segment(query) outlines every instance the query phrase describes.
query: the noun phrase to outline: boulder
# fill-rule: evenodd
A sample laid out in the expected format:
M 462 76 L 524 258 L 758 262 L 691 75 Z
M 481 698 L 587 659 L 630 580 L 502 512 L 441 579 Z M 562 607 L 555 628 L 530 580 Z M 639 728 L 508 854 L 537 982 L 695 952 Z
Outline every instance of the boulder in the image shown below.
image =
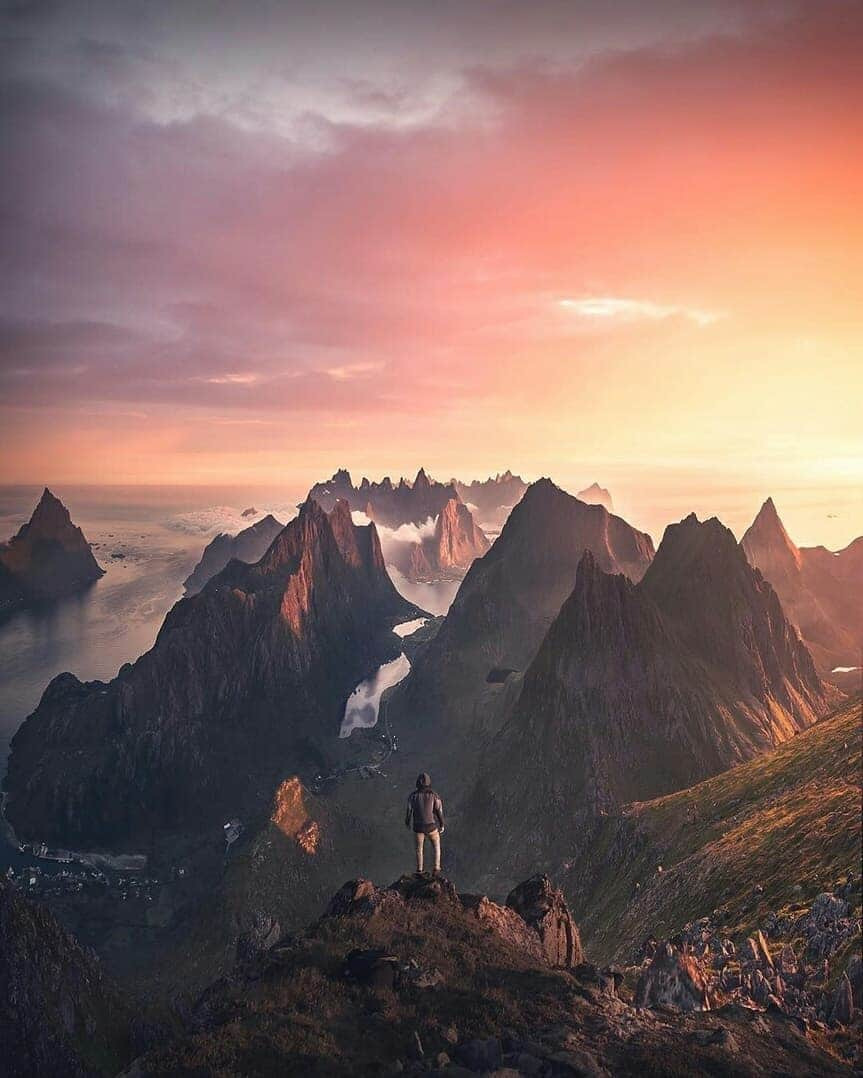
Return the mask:
M 553 967 L 572 968 L 584 961 L 584 954 L 578 929 L 572 917 L 562 892 L 554 887 L 546 875 L 538 874 L 518 885 L 508 896 L 506 902 L 507 907 L 514 910 L 538 935 L 547 960 Z
M 344 978 L 375 989 L 394 989 L 399 961 L 398 957 L 390 954 L 381 949 L 354 949 L 346 956 L 343 967 Z
M 454 1053 L 455 1057 L 460 1063 L 471 1071 L 484 1072 L 492 1071 L 501 1066 L 502 1058 L 502 1049 L 500 1040 L 493 1037 L 486 1039 L 474 1039 L 458 1046 Z
M 236 945 L 236 958 L 239 963 L 245 963 L 253 961 L 270 949 L 277 943 L 281 936 L 281 928 L 278 921 L 269 915 L 261 911 L 255 911 L 251 927 L 238 937 Z
M 847 973 L 843 973 L 835 993 L 829 1021 L 831 1025 L 850 1025 L 853 1017 L 854 1007 L 852 989 Z
M 377 889 L 372 881 L 361 878 L 346 882 L 330 901 L 324 913 L 324 917 L 345 916 L 361 912 L 371 912 Z
M 455 886 L 444 876 L 412 875 L 404 875 L 388 887 L 387 892 L 400 896 L 405 902 L 418 901 L 452 903 L 458 903 L 458 896 Z
M 849 960 L 846 972 L 848 978 L 851 986 L 854 1004 L 858 1008 L 863 1007 L 863 961 L 860 954 L 853 954 Z
M 667 1006 L 683 1011 L 699 1011 L 711 1009 L 706 979 L 698 963 L 693 956 L 679 951 L 667 942 L 659 945 L 653 958 L 641 973 L 636 987 L 635 1002 L 636 1007 L 648 1007 Z
M 537 933 L 511 908 L 498 905 L 486 896 L 469 894 L 459 896 L 463 909 L 491 932 L 503 940 L 523 950 L 532 956 L 545 961 L 546 956 L 542 941 Z

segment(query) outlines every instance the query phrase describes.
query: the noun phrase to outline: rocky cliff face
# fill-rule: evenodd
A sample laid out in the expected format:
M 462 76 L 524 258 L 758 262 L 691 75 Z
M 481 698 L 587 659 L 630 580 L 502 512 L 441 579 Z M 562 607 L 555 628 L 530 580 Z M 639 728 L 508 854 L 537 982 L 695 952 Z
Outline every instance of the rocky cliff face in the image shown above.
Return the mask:
M 435 521 L 434 531 L 416 543 L 391 544 L 388 556 L 392 565 L 412 581 L 435 581 L 445 579 L 461 579 L 475 559 L 484 555 L 490 547 L 489 541 L 474 519 L 469 509 L 458 498 L 449 498 Z
M 419 525 L 437 517 L 450 499 L 458 496 L 452 484 L 445 484 L 430 479 L 421 467 L 412 483 L 402 477 L 395 486 L 388 476 L 380 482 L 370 482 L 365 476 L 356 488 L 348 471 L 343 469 L 336 472 L 327 482 L 314 484 L 308 496 L 317 501 L 326 511 L 330 511 L 337 500 L 345 500 L 352 511 L 362 511 L 379 524 L 395 529 L 406 523 Z
M 415 616 L 418 611 L 397 594 L 386 573 L 375 528 L 353 526 L 347 505 L 339 502 L 329 516 L 310 500 L 254 566 L 234 560 L 195 597 L 182 600 L 167 615 L 154 648 L 108 683 L 83 683 L 68 672 L 51 681 L 38 707 L 13 738 L 7 783 L 7 815 L 20 834 L 79 848 L 89 845 L 133 845 L 154 833 L 220 827 L 223 819 L 259 811 L 286 774 L 315 772 L 339 726 L 341 707 L 355 684 L 398 650 L 391 624 Z
M 822 674 L 828 674 L 835 666 L 858 666 L 863 642 L 863 536 L 843 550 L 835 554 L 822 547 L 798 548 L 788 536 L 772 500 L 768 498 L 740 542 L 750 563 L 758 568 L 778 593 L 784 609 L 808 645 Z
M 591 550 L 598 564 L 610 572 L 626 573 L 639 580 L 654 557 L 651 539 L 599 506 L 589 506 L 569 495 L 546 479 L 532 485 L 510 516 L 502 532 L 487 554 L 473 563 L 439 632 L 417 659 L 410 675 L 394 693 L 391 716 L 403 715 L 413 728 L 465 738 L 481 697 L 491 692 L 497 699 L 501 686 L 488 687 L 487 678 L 492 670 L 524 670 L 534 657 L 537 648 L 574 584 L 577 565 L 585 550 Z M 458 757 L 461 751 L 448 742 L 449 755 Z M 448 767 L 445 757 L 435 767 Z
M 3 1074 L 16 1078 L 42 1075 L 87 1076 L 116 1074 L 131 1057 L 130 1009 L 104 980 L 98 963 L 67 934 L 44 907 L 30 902 L 4 880 L 0 879 L 0 1038 Z
M 732 534 L 715 519 L 701 523 L 693 516 L 668 528 L 656 556 L 638 586 L 622 576 L 603 572 L 590 552 L 581 559 L 573 592 L 563 605 L 526 674 L 519 699 L 487 755 L 487 766 L 470 803 L 477 863 L 522 867 L 541 865 L 543 849 L 564 856 L 582 847 L 591 821 L 623 804 L 681 789 L 790 738 L 828 710 L 830 696 L 817 675 L 808 652 L 784 616 L 775 591 L 747 563 Z
M 186 595 L 196 595 L 209 580 L 223 569 L 233 559 L 248 563 L 257 562 L 263 555 L 284 526 L 270 514 L 235 535 L 221 533 L 211 540 L 204 549 L 200 561 L 184 583 Z
M 46 488 L 30 519 L 8 543 L 0 545 L 0 612 L 25 603 L 49 600 L 73 593 L 91 584 L 103 575 L 80 528 L 74 525 L 65 506 Z
M 487 538 L 475 522 L 468 508 L 459 499 L 453 498 L 446 503 L 437 519 L 435 528 L 434 543 L 437 563 L 442 570 L 467 569 L 477 557 L 483 556 L 488 550 L 490 546 Z

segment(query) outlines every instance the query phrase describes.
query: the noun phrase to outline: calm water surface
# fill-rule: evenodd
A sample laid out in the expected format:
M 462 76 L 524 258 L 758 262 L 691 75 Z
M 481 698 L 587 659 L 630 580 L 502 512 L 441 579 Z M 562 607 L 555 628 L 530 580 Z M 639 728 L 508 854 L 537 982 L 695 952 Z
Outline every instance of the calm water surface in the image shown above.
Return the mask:
M 110 680 L 125 662 L 133 661 L 151 647 L 167 612 L 181 596 L 183 582 L 196 563 L 206 542 L 219 530 L 235 531 L 249 523 L 239 515 L 248 506 L 280 513 L 279 519 L 288 520 L 300 495 L 262 498 L 261 493 L 213 488 L 141 489 L 56 487 L 53 491 L 65 502 L 75 523 L 82 527 L 106 575 L 86 592 L 39 610 L 20 611 L 0 622 L 0 774 L 4 774 L 10 739 L 22 721 L 34 709 L 50 679 L 67 670 L 84 680 Z M 42 490 L 38 487 L 0 488 L 0 539 L 7 539 L 28 519 Z

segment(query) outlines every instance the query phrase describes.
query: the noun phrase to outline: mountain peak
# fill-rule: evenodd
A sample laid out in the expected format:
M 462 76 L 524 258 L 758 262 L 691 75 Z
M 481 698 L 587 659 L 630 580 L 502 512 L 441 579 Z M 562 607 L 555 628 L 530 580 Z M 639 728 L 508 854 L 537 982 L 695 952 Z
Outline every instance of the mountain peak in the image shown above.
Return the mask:
M 744 535 L 740 544 L 751 564 L 759 569 L 770 579 L 782 579 L 799 574 L 802 566 L 802 557 L 800 551 L 790 538 L 782 522 L 772 498 L 768 497 L 761 507 L 753 522 Z
M 0 587 L 0 606 L 16 605 L 22 602 L 55 598 L 75 591 L 100 578 L 103 574 L 81 529 L 72 522 L 68 509 L 46 486 L 30 518 L 8 542 L 0 547 L 0 569 L 2 576 Z
M 581 500 L 588 504 L 601 505 L 610 512 L 613 512 L 613 501 L 609 491 L 594 481 L 590 486 L 578 492 L 576 496 Z
M 418 471 L 413 485 L 415 489 L 427 489 L 431 484 L 423 466 Z

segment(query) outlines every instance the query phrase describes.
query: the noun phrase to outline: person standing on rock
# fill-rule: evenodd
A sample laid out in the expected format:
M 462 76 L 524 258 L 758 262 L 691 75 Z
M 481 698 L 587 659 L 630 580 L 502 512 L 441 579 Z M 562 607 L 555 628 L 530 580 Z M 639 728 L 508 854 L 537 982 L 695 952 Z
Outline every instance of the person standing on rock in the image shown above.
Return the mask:
M 421 773 L 417 778 L 415 790 L 409 795 L 405 822 L 405 826 L 414 830 L 417 872 L 422 874 L 424 865 L 424 847 L 426 838 L 430 839 L 434 852 L 435 863 L 434 872 L 439 874 L 441 866 L 441 850 L 440 837 L 445 829 L 442 800 L 432 789 L 430 776 L 426 773 Z

